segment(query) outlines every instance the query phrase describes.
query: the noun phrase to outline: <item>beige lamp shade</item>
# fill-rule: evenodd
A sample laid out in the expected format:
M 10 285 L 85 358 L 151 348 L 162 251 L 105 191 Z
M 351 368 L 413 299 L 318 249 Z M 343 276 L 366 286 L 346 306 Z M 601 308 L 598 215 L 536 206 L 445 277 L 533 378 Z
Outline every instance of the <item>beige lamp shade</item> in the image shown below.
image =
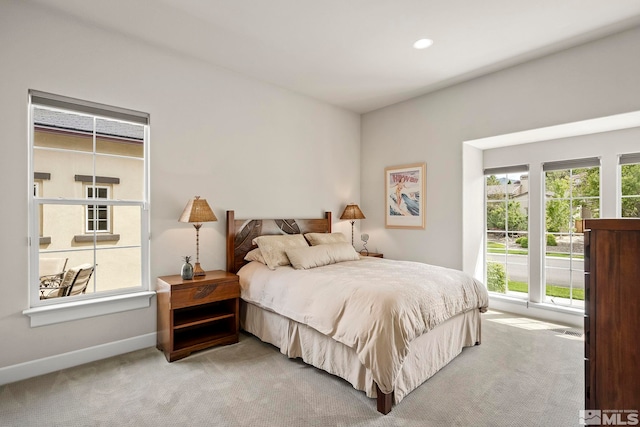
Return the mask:
M 178 222 L 191 223 L 200 223 L 217 221 L 216 217 L 206 200 L 207 199 L 201 199 L 200 196 L 194 196 L 196 197 L 188 202 Z
M 340 218 L 341 219 L 353 220 L 358 219 L 366 219 L 364 215 L 357 204 L 353 203 L 349 203 L 345 208 L 345 209 Z

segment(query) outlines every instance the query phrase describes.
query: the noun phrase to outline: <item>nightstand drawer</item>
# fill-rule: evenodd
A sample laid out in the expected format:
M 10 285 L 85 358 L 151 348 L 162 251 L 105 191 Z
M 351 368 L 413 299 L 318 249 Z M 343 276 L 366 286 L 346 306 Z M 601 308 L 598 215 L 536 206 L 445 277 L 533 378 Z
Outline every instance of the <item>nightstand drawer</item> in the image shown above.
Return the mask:
M 171 295 L 171 308 L 174 309 L 213 302 L 232 298 L 236 298 L 240 296 L 240 290 L 238 282 L 216 283 L 204 283 L 200 285 L 187 288 L 174 290 Z

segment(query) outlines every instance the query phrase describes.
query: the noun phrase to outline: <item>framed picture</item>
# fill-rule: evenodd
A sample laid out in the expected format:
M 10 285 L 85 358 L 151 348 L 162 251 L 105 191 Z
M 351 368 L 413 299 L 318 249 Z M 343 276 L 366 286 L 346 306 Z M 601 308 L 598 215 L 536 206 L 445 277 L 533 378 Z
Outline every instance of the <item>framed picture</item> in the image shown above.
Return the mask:
M 385 168 L 385 228 L 425 229 L 426 169 L 426 163 L 418 163 L 406 165 L 389 167 Z

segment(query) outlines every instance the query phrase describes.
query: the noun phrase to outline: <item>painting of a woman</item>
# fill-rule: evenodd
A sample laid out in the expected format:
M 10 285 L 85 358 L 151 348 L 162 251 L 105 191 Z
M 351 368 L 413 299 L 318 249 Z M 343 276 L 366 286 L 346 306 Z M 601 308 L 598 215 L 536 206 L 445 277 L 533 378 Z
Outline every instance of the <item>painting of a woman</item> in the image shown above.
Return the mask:
M 424 228 L 424 208 L 422 202 L 423 194 L 425 191 L 425 182 L 426 164 L 417 164 L 400 167 L 385 168 L 385 173 L 387 205 L 386 224 L 387 228 Z

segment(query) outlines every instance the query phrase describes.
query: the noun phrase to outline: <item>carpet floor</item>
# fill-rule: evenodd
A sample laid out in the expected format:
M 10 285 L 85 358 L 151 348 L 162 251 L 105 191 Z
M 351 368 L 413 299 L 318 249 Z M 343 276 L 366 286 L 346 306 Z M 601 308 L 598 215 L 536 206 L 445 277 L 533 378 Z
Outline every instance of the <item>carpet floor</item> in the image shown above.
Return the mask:
M 506 313 L 491 311 L 483 315 L 482 344 L 465 350 L 446 367 L 411 393 L 386 416 L 377 413 L 375 402 L 343 380 L 295 360 L 288 359 L 275 348 L 243 333 L 239 343 L 195 353 L 189 357 L 169 364 L 157 349 L 149 348 L 10 384 L 0 387 L 0 426 L 351 426 L 578 426 L 578 411 L 583 408 L 584 367 L 583 360 L 584 343 L 579 331 Z

